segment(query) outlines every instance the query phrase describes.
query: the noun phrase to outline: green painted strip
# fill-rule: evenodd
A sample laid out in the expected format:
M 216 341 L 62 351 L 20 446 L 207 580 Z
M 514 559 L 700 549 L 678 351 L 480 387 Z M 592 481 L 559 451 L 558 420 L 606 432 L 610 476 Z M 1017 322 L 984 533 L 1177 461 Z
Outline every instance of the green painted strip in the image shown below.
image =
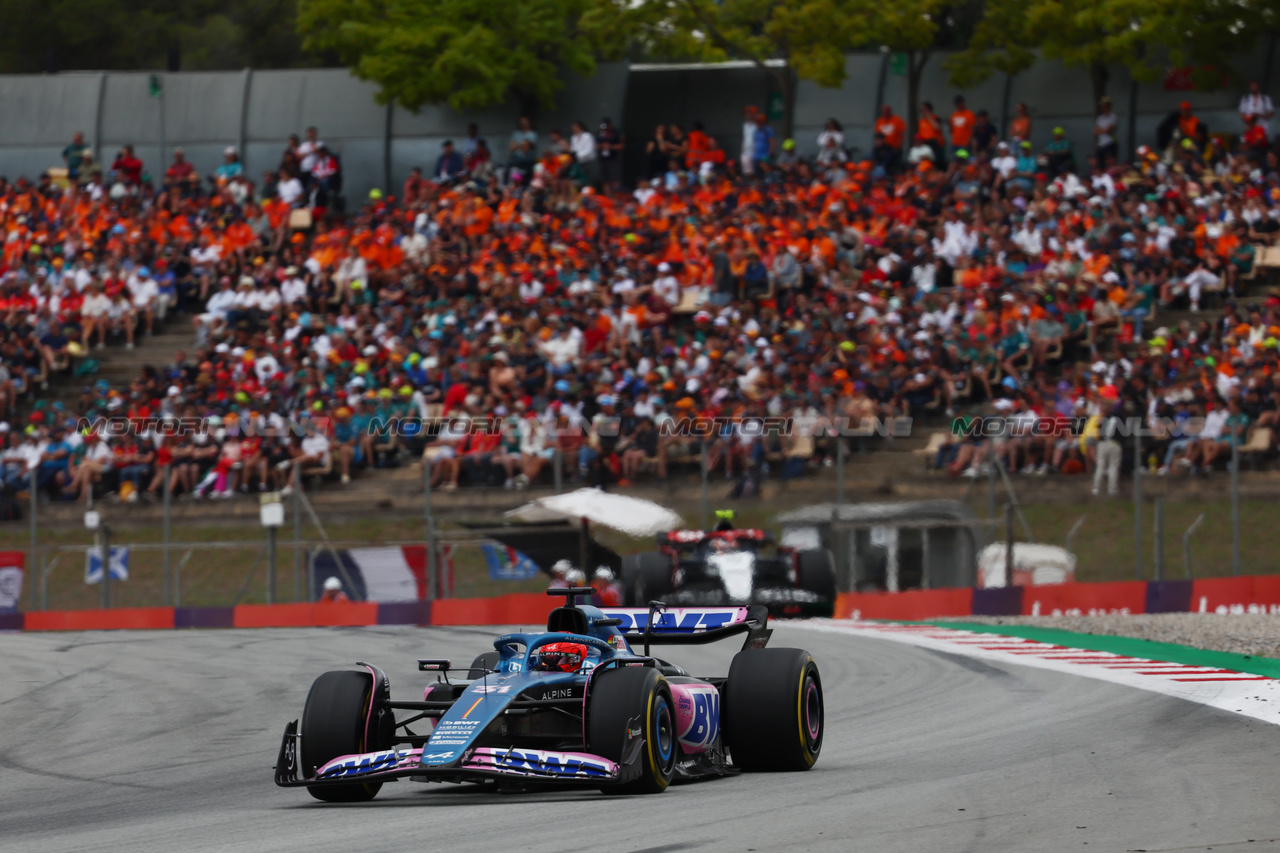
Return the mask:
M 1230 670 L 1280 679 L 1280 660 L 1269 658 L 1206 650 L 1178 644 L 1158 642 L 1136 638 L 1092 634 L 1020 625 L 992 625 L 938 619 L 926 620 L 924 624 L 975 632 L 1016 637 L 1052 644 L 1093 651 L 1105 652 L 1160 661 Z

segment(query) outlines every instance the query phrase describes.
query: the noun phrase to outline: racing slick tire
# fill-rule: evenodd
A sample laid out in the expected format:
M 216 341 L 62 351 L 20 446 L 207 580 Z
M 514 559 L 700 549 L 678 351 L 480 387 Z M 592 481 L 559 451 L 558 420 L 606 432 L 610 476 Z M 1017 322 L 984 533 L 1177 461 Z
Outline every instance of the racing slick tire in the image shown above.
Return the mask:
M 836 597 L 836 588 L 837 584 L 833 553 L 824 549 L 805 550 L 797 554 L 797 565 L 798 585 L 803 589 L 820 596 L 827 601 L 834 602 Z
M 669 558 L 658 552 L 646 552 L 623 557 L 621 569 L 625 604 L 630 607 L 647 607 L 650 600 L 660 599 L 673 591 L 671 563 Z
M 496 650 L 479 654 L 472 662 L 467 678 L 472 681 L 481 679 L 486 674 L 485 670 L 493 671 L 497 669 L 498 664 L 500 660 L 500 654 Z
M 724 737 L 734 765 L 747 772 L 808 770 L 813 766 L 820 752 L 824 731 L 824 702 L 819 672 L 811 654 L 805 650 L 785 648 L 740 651 L 733 659 L 723 692 L 722 717 Z
M 671 783 L 679 753 L 678 735 L 674 704 L 666 678 L 653 667 L 626 667 L 606 670 L 592 679 L 588 721 L 588 750 L 621 765 L 628 742 L 628 729 L 638 724 L 645 745 L 636 759 L 641 765 L 641 775 L 632 781 L 619 785 L 602 786 L 601 791 L 610 794 L 638 794 L 661 793 Z
M 336 757 L 374 751 L 385 745 L 377 743 L 366 743 L 365 727 L 369 719 L 369 704 L 372 700 L 373 677 L 368 673 L 353 671 L 329 671 L 317 678 L 310 690 L 302 717 L 301 758 L 304 773 L 310 774 Z M 327 802 L 358 802 L 372 800 L 382 786 L 381 782 L 307 786 L 309 793 L 317 799 Z

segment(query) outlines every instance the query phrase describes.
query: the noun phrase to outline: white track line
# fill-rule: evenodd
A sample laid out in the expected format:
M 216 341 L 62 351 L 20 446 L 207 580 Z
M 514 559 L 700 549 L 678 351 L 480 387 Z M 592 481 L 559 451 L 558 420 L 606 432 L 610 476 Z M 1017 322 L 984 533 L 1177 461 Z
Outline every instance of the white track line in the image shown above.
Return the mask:
M 789 622 L 789 627 L 873 637 L 966 656 L 1062 672 L 1142 689 L 1180 698 L 1280 725 L 1280 681 L 1269 677 L 1206 666 L 1183 664 L 1073 648 L 1021 638 L 1006 637 L 932 626 L 895 625 L 853 620 L 818 620 Z

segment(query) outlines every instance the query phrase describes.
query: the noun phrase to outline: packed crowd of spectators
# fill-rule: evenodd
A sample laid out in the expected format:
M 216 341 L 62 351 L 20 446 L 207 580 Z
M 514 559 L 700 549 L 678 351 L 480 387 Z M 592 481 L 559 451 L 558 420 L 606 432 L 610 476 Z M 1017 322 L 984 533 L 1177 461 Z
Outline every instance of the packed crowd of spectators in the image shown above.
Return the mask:
M 1111 485 L 1119 416 L 1179 422 L 1205 415 L 1204 432 L 1173 432 L 1145 445 L 1163 470 L 1208 469 L 1253 426 L 1272 427 L 1280 416 L 1280 296 L 1243 296 L 1260 251 L 1280 234 L 1280 183 L 1269 99 L 1254 88 L 1242 101 L 1242 126 L 1213 136 L 1185 103 L 1151 144 L 1120 158 L 1110 103 L 1100 106 L 1093 152 L 1076 151 L 1058 128 L 1037 152 L 1024 104 L 1005 133 L 958 97 L 947 120 L 924 103 L 912 135 L 887 106 L 877 120 L 870 158 L 854 161 L 838 120 L 827 122 L 809 159 L 752 107 L 729 150 L 700 126 L 661 125 L 648 140 L 631 142 L 610 120 L 543 135 L 527 119 L 495 146 L 474 126 L 427 171 L 415 169 L 397 194 L 375 190 L 356 203 L 342 197 L 341 160 L 312 129 L 289 140 L 278 167 L 252 182 L 231 147 L 215 173 L 201 177 L 178 149 L 162 174 L 150 173 L 127 145 L 104 171 L 80 135 L 64 151 L 65 169 L 0 186 L 0 215 L 6 231 L 0 286 L 0 408 L 5 486 L 13 492 L 36 486 L 69 500 L 116 488 L 127 500 L 160 492 L 207 497 L 293 486 L 293 471 L 347 481 L 365 468 L 428 460 L 437 487 L 482 483 L 518 488 L 553 475 L 624 484 L 706 457 L 712 470 L 750 489 L 749 478 L 796 475 L 832 460 L 837 441 L 873 448 L 891 418 L 947 421 L 991 412 L 1028 424 L 1082 416 L 1091 424 L 1082 434 L 958 439 L 937 449 L 939 468 L 975 476 L 994 458 L 1028 473 L 1095 471 Z M 194 345 L 121 387 L 92 377 L 96 347 L 134 344 L 176 312 L 191 329 Z M 74 404 L 46 401 L 41 393 L 56 371 L 78 372 L 86 383 Z M 628 146 L 644 146 L 646 171 L 629 187 L 621 167 Z M 444 429 L 378 431 L 371 424 L 444 417 Z M 128 418 L 141 430 L 85 429 L 78 416 Z M 1153 328 L 1158 309 L 1216 312 Z M 148 418 L 195 418 L 200 431 L 159 429 Z M 690 418 L 718 419 L 708 435 L 671 428 Z M 791 418 L 786 429 L 758 429 L 764 418 Z M 857 436 L 834 437 L 823 424 L 844 425 Z

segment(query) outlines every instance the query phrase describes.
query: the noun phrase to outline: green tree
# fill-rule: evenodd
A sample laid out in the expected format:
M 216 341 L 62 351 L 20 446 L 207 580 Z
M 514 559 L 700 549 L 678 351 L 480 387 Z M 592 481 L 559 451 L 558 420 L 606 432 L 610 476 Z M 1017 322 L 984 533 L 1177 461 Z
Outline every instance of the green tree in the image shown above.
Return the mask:
M 1230 0 L 1076 0 L 1070 4 L 1057 0 L 987 0 L 985 12 L 965 50 L 951 57 L 946 64 L 952 82 L 959 86 L 972 85 L 997 72 L 1014 74 L 1026 69 L 1040 56 L 1089 72 L 1095 109 L 1108 88 L 1111 67 L 1124 66 L 1137 81 L 1155 80 L 1167 67 L 1195 66 L 1197 83 L 1207 88 L 1220 83 L 1224 74 L 1233 77 L 1232 59 L 1250 50 L 1261 34 L 1276 32 L 1276 3 L 1237 2 Z
M 380 103 L 393 99 L 413 111 L 428 103 L 446 103 L 458 110 L 479 109 L 514 99 L 525 113 L 551 106 L 563 84 L 562 69 L 585 77 L 595 71 L 597 57 L 620 54 L 626 45 L 627 9 L 591 0 L 521 0 L 505 4 L 486 0 L 299 0 L 298 26 L 308 50 L 332 52 L 360 78 L 378 83 Z
M 751 61 L 771 76 L 784 98 L 783 137 L 792 135 L 797 79 L 806 79 L 828 87 L 837 87 L 845 80 L 845 51 L 852 45 L 854 20 L 848 0 L 642 0 L 633 7 L 640 39 L 647 50 L 664 58 L 688 58 L 712 62 L 734 59 Z M 783 66 L 769 60 L 783 60 Z
M 916 129 L 920 82 L 925 68 L 938 46 L 950 6 L 945 0 L 900 0 L 890 3 L 878 3 L 873 0 L 857 10 L 858 45 L 875 46 L 904 56 L 907 87 L 907 122 L 906 144 L 909 145 Z
M 5 5 L 5 26 L 0 29 L 0 73 L 33 73 L 64 70 L 102 70 L 159 69 L 167 67 L 171 51 L 177 51 L 182 68 L 219 69 L 290 67 L 308 62 L 295 29 L 296 0 L 58 0 L 8 0 Z

